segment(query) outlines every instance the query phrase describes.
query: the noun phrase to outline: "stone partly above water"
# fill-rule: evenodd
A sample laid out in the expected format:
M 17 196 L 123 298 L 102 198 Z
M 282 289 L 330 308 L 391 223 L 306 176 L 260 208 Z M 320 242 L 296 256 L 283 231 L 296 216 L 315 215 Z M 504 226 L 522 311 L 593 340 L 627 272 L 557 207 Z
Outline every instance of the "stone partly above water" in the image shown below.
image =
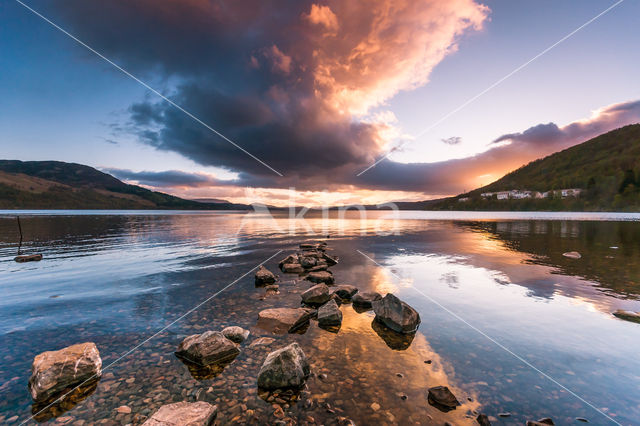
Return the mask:
M 613 315 L 617 317 L 624 320 L 633 322 L 640 323 L 640 313 L 636 312 L 629 311 L 623 310 L 618 310 L 613 313 Z
M 15 261 L 19 263 L 29 262 L 36 261 L 40 261 L 44 258 L 42 254 L 33 254 L 31 255 L 20 255 L 15 257 L 14 260 Z
M 580 253 L 576 251 L 570 251 L 572 252 L 567 252 L 563 253 L 563 256 L 573 259 L 579 259 L 582 257 Z
M 328 271 L 314 271 L 316 272 L 311 272 L 307 275 L 306 279 L 311 282 L 316 283 L 324 283 L 328 285 L 334 284 L 335 280 L 332 273 Z
M 214 331 L 208 331 L 204 333 L 189 336 L 184 339 L 175 353 L 178 357 L 192 363 L 202 366 L 207 366 L 211 364 L 228 362 L 236 357 L 240 352 L 237 346 L 220 332 Z
M 339 308 L 335 300 L 330 300 L 330 301 L 321 306 L 318 310 L 318 315 L 317 317 L 319 326 L 337 326 L 341 325 L 342 321 L 342 313 Z
M 276 389 L 299 388 L 303 386 L 310 373 L 310 367 L 306 356 L 298 344 L 294 342 L 287 346 L 270 353 L 265 360 L 258 374 L 258 388 L 271 390 Z
M 313 286 L 301 294 L 301 298 L 304 303 L 310 305 L 321 305 L 325 303 L 330 299 L 329 288 L 326 284 L 319 284 L 314 286 Z
M 305 272 L 305 270 L 301 264 L 297 263 L 286 263 L 281 266 L 281 270 L 286 273 L 296 273 L 300 274 Z
M 406 303 L 397 298 L 394 294 L 389 293 L 384 298 L 372 302 L 372 306 L 376 316 L 376 320 L 393 330 L 399 333 L 407 334 L 411 333 L 415 333 L 421 321 L 418 312 Z
M 257 326 L 263 329 L 277 334 L 290 333 L 302 328 L 309 323 L 310 318 L 314 315 L 315 311 L 311 309 L 303 308 L 271 308 L 259 312 Z
M 235 343 L 242 343 L 250 335 L 250 331 L 237 326 L 230 326 L 222 330 L 222 334 L 228 339 Z
M 552 419 L 547 417 L 548 418 L 543 418 L 536 421 L 528 421 L 526 422 L 526 426 L 540 426 L 555 425 L 555 424 Z
M 95 344 L 90 342 L 73 345 L 56 351 L 43 352 L 35 357 L 32 366 L 32 374 L 28 383 L 30 394 L 35 402 L 42 402 L 57 398 L 61 393 L 86 381 L 98 379 L 102 373 L 102 361 L 98 350 Z
M 275 275 L 263 266 L 261 265 L 258 269 L 255 275 L 255 286 L 262 286 L 275 283 L 277 279 Z
M 428 402 L 435 407 L 445 412 L 452 410 L 461 405 L 455 396 L 449 389 L 447 386 L 437 386 L 428 389 Z
M 370 309 L 372 306 L 372 302 L 382 299 L 382 297 L 379 293 L 375 292 L 360 292 L 352 297 L 352 301 L 353 305 L 357 307 Z
M 343 284 L 337 286 L 333 289 L 332 293 L 337 295 L 341 299 L 345 301 L 350 301 L 353 297 L 358 291 L 358 290 L 355 286 Z
M 203 401 L 193 402 L 192 403 L 183 401 L 171 404 L 164 405 L 147 420 L 143 424 L 143 426 L 179 426 L 183 425 L 194 426 L 209 426 L 213 424 L 217 414 L 217 406 L 215 406 Z

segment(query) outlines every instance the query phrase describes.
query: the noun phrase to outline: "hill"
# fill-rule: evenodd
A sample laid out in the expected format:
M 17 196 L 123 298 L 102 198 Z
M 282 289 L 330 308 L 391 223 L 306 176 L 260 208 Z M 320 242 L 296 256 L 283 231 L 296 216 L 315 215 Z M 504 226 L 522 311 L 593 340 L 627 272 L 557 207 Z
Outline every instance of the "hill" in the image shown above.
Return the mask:
M 506 175 L 493 183 L 464 194 L 431 205 L 431 209 L 472 210 L 562 210 L 585 211 L 640 211 L 640 124 L 633 124 L 611 131 L 564 150 L 534 161 Z M 562 198 L 558 195 L 543 199 L 506 200 L 484 199 L 480 193 L 515 190 L 546 191 L 580 187 L 583 191 L 580 197 Z M 458 199 L 468 197 L 469 201 L 459 202 Z
M 224 210 L 247 209 L 251 206 L 226 202 L 206 203 L 184 199 L 167 194 L 146 189 L 139 186 L 127 184 L 108 174 L 85 165 L 55 161 L 36 161 L 0 160 L 0 209 L 165 209 Z

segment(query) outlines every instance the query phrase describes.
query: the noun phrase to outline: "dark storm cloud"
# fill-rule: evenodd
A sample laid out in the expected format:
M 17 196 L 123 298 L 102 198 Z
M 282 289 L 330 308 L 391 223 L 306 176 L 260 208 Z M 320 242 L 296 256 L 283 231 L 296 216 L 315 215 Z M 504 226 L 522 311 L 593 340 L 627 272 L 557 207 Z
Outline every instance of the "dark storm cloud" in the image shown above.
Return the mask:
M 179 153 L 202 165 L 224 167 L 240 174 L 242 180 L 263 186 L 321 188 L 336 184 L 360 184 L 353 176 L 381 154 L 387 141 L 381 135 L 388 125 L 358 118 L 400 91 L 412 89 L 425 83 L 434 66 L 455 49 L 458 37 L 470 30 L 481 28 L 489 9 L 470 0 L 418 0 L 325 1 L 321 5 L 308 0 L 271 1 L 251 0 L 232 2 L 193 0 L 151 0 L 95 2 L 67 0 L 44 4 L 78 37 L 127 69 L 146 79 L 165 84 L 163 92 L 177 103 L 286 176 L 281 179 L 268 169 L 168 104 L 152 97 L 129 107 L 130 126 L 142 141 L 159 149 Z
M 140 184 L 149 186 L 166 188 L 177 187 L 192 187 L 194 188 L 220 185 L 227 185 L 231 183 L 230 181 L 224 181 L 216 179 L 212 176 L 200 173 L 191 173 L 175 170 L 157 172 L 153 171 L 146 171 L 136 172 L 128 169 L 106 168 L 103 171 L 125 181 L 134 181 Z

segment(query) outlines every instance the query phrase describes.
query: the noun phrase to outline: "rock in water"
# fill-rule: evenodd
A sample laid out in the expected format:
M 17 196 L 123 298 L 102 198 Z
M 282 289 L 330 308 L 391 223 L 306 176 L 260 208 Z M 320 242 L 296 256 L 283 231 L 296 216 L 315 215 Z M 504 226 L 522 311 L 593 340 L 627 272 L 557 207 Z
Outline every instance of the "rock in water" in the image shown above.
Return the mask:
M 257 325 L 261 328 L 276 333 L 281 333 L 294 332 L 299 329 L 308 324 L 310 319 L 315 312 L 314 310 L 302 308 L 271 308 L 259 312 Z
M 262 286 L 274 283 L 277 279 L 275 275 L 271 272 L 261 265 L 258 269 L 255 275 L 255 285 Z
M 454 395 L 447 386 L 437 386 L 428 389 L 428 400 L 430 404 L 443 411 L 449 411 L 454 409 L 458 406 L 461 405 Z
M 270 353 L 264 362 L 258 374 L 258 387 L 267 390 L 293 388 L 299 388 L 303 386 L 310 373 L 310 366 L 304 353 L 298 344 L 294 342 L 287 346 Z
M 324 283 L 330 285 L 335 282 L 333 275 L 328 271 L 314 271 L 316 272 L 311 272 L 307 275 L 306 279 L 314 283 Z
M 284 264 L 297 264 L 299 263 L 299 259 L 297 254 L 293 254 L 288 256 L 279 262 L 279 268 L 282 270 Z
M 305 270 L 304 270 L 303 266 L 297 263 L 288 263 L 282 265 L 281 270 L 286 273 L 297 273 L 299 274 L 304 273 Z
M 375 292 L 360 292 L 352 297 L 352 302 L 354 306 L 365 308 L 372 308 L 372 302 L 382 299 L 382 297 L 379 293 Z
M 621 310 L 617 310 L 612 314 L 618 318 L 629 321 L 634 322 L 640 323 L 640 313 L 633 312 L 631 311 Z
M 342 313 L 334 299 L 330 301 L 321 306 L 318 310 L 318 324 L 321 326 L 336 326 L 341 325 L 342 321 Z
M 300 263 L 303 268 L 308 269 L 313 267 L 317 265 L 318 259 L 314 257 L 303 257 L 300 259 Z
M 36 261 L 41 261 L 44 255 L 40 254 L 33 254 L 31 255 L 20 255 L 15 257 L 14 260 L 15 261 L 19 263 L 29 262 Z
M 148 420 L 143 423 L 143 426 L 177 426 L 181 425 L 190 426 L 209 426 L 213 424 L 217 414 L 217 406 L 215 406 L 203 401 L 194 402 L 192 403 L 185 401 L 161 406 L 159 410 L 154 413 Z
M 552 419 L 547 417 L 548 418 L 543 418 L 536 421 L 528 421 L 526 422 L 526 426 L 540 426 L 555 425 L 555 424 Z
M 328 265 L 329 266 L 333 266 L 337 264 L 338 263 L 338 259 L 330 256 L 327 254 L 323 252 L 322 255 L 322 259 L 326 261 Z
M 417 329 L 421 321 L 418 312 L 410 306 L 396 297 L 395 295 L 389 293 L 383 299 L 371 302 L 377 320 L 396 332 L 407 334 L 414 333 Z
M 237 346 L 220 332 L 214 331 L 207 331 L 207 332 L 186 337 L 181 343 L 175 354 L 180 358 L 195 364 L 202 366 L 207 366 L 211 364 L 228 362 L 234 359 L 240 352 Z
M 42 402 L 57 398 L 65 391 L 87 381 L 99 378 L 102 373 L 102 361 L 98 350 L 95 344 L 91 342 L 87 342 L 70 346 L 60 350 L 43 352 L 35 357 L 32 366 L 32 373 L 28 385 L 31 396 L 35 402 Z
M 250 335 L 250 331 L 237 326 L 230 326 L 222 330 L 222 334 L 228 339 L 235 343 L 242 343 Z
M 563 253 L 563 256 L 573 259 L 579 259 L 581 258 L 581 254 L 579 252 L 575 251 L 573 251 L 569 252 Z
M 487 415 L 480 413 L 476 418 L 477 423 L 481 426 L 491 426 L 491 423 Z
M 332 293 L 336 294 L 339 297 L 343 300 L 348 301 L 350 301 L 354 295 L 358 292 L 358 289 L 354 286 L 350 285 L 346 285 L 342 284 L 344 285 L 339 285 L 335 287 Z
M 328 286 L 325 284 L 319 284 L 310 288 L 301 294 L 302 301 L 306 304 L 311 305 L 321 305 L 325 303 L 330 299 L 329 290 Z

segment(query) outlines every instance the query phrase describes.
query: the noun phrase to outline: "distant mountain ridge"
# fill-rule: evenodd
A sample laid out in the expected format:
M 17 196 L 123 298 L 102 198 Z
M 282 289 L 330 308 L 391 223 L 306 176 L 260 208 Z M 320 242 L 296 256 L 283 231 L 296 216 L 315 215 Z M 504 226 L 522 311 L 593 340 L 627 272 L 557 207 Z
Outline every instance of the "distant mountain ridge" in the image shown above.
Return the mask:
M 149 190 L 136 185 L 127 184 L 108 174 L 86 165 L 56 161 L 34 161 L 0 160 L 0 209 L 167 209 L 220 210 L 246 210 L 252 207 L 242 204 L 235 204 L 224 201 L 211 203 L 187 200 L 160 192 Z

